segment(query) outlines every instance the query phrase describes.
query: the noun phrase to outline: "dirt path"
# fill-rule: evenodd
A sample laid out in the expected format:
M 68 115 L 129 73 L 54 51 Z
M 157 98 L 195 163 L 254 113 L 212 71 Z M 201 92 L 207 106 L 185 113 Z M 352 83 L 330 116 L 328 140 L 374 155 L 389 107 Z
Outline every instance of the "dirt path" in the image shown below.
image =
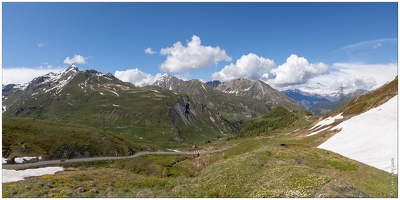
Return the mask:
M 85 158 L 67 159 L 66 158 L 64 162 L 60 162 L 59 160 L 52 160 L 40 161 L 36 163 L 13 164 L 2 164 L 2 169 L 26 169 L 32 167 L 44 166 L 49 165 L 57 165 L 61 163 L 78 162 L 98 161 L 105 160 L 112 160 L 125 159 L 137 157 L 144 155 L 150 154 L 161 155 L 187 155 L 208 154 L 221 152 L 226 150 L 230 148 L 223 148 L 225 149 L 213 150 L 199 150 L 195 151 L 179 152 L 139 152 L 133 155 L 128 156 L 112 157 L 93 157 Z

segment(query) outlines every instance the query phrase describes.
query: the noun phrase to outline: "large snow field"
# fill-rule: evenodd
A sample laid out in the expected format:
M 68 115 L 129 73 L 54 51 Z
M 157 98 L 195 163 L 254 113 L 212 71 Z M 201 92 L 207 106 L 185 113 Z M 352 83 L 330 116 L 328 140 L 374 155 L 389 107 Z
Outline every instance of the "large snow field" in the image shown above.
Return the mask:
M 332 128 L 332 130 L 337 129 L 342 129 L 340 131 L 318 147 L 319 148 L 329 150 L 340 154 L 344 156 L 388 172 L 397 174 L 397 122 L 397 95 L 385 103 L 364 113 L 353 117 L 343 122 Z M 394 161 L 392 164 L 392 158 Z
M 20 170 L 12 170 L 2 169 L 2 181 L 3 183 L 14 182 L 22 180 L 27 177 L 38 176 L 46 175 L 47 174 L 53 174 L 59 171 L 63 171 L 64 169 L 61 167 L 47 167 L 43 168 L 32 169 Z

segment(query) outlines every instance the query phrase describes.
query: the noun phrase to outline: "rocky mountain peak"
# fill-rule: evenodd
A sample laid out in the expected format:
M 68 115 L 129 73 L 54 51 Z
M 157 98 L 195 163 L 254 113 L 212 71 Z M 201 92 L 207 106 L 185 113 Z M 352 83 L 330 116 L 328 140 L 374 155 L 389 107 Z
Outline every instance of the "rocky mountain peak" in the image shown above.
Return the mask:
M 168 89 L 173 90 L 173 87 L 177 85 L 181 82 L 183 82 L 183 80 L 179 79 L 178 78 L 167 73 L 158 78 L 153 84 L 155 86 L 157 86 Z

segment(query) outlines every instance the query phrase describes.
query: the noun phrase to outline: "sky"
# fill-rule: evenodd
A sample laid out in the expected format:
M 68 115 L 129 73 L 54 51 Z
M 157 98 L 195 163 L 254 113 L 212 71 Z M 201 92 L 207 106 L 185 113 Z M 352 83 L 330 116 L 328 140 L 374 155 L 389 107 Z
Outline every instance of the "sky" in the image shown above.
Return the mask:
M 168 73 L 184 80 L 198 79 L 202 81 L 220 80 L 227 81 L 241 77 L 253 80 L 261 80 L 278 90 L 297 89 L 314 93 L 325 93 L 336 92 L 342 84 L 347 92 L 358 89 L 374 89 L 394 79 L 397 74 L 398 52 L 398 2 L 375 3 L 361 2 L 356 3 L 338 2 L 329 3 L 263 2 L 244 3 L 236 2 L 169 2 L 122 2 L 118 3 L 92 2 L 37 3 L 31 2 L 2 2 L 2 84 L 22 84 L 49 72 L 57 72 L 65 69 L 73 63 L 81 70 L 92 69 L 105 73 L 111 73 L 121 80 L 130 82 L 139 87 L 151 84 L 161 75 Z

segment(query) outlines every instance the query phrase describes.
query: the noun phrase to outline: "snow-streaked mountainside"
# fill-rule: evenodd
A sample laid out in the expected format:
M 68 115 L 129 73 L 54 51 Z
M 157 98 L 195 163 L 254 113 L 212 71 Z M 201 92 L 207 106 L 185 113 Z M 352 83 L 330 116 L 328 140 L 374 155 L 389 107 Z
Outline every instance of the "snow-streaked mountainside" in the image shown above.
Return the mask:
M 179 79 L 169 74 L 165 74 L 153 83 L 153 86 L 157 86 L 162 88 L 185 93 L 192 97 L 194 101 L 202 102 L 206 106 L 217 110 L 228 119 L 232 121 L 238 122 L 263 115 L 267 113 L 275 107 L 280 105 L 285 107 L 290 110 L 303 110 L 305 109 L 294 101 L 265 83 L 261 81 L 253 81 L 242 78 L 233 80 L 228 82 L 224 82 L 214 81 L 215 84 L 201 82 L 200 80 L 194 79 L 187 81 Z
M 340 123 L 336 126 L 329 129 L 332 130 L 339 129 L 340 131 L 318 147 L 338 153 L 344 156 L 358 161 L 391 173 L 393 169 L 397 175 L 397 140 L 398 136 L 397 131 L 397 126 L 398 122 L 397 117 L 397 100 L 398 96 L 397 95 L 385 103 L 364 113 L 360 114 Z
M 289 90 L 283 90 L 282 93 L 293 99 L 298 103 L 316 115 L 321 115 L 335 110 L 349 101 L 353 98 L 364 94 L 368 92 L 367 90 L 359 89 L 353 92 L 348 93 L 343 95 L 343 99 L 341 99 L 341 95 L 339 91 L 334 92 L 327 94 L 312 93 L 303 91 L 298 89 L 293 89 Z
M 285 94 L 285 95 L 293 99 L 297 102 L 304 107 L 308 109 L 312 106 L 319 102 L 331 102 L 328 99 L 318 94 L 313 94 L 296 89 L 293 90 L 285 90 L 281 92 Z
M 221 82 L 216 80 L 205 83 L 215 89 L 221 91 L 225 93 L 233 94 L 237 96 L 243 96 L 252 98 L 257 99 L 264 100 L 266 104 L 271 105 L 272 108 L 276 106 L 281 105 L 289 109 L 296 110 L 304 110 L 297 102 L 290 98 L 289 98 L 281 92 L 273 88 L 269 85 L 262 81 L 258 80 L 254 81 L 243 78 L 238 78 L 230 81 L 225 82 Z

